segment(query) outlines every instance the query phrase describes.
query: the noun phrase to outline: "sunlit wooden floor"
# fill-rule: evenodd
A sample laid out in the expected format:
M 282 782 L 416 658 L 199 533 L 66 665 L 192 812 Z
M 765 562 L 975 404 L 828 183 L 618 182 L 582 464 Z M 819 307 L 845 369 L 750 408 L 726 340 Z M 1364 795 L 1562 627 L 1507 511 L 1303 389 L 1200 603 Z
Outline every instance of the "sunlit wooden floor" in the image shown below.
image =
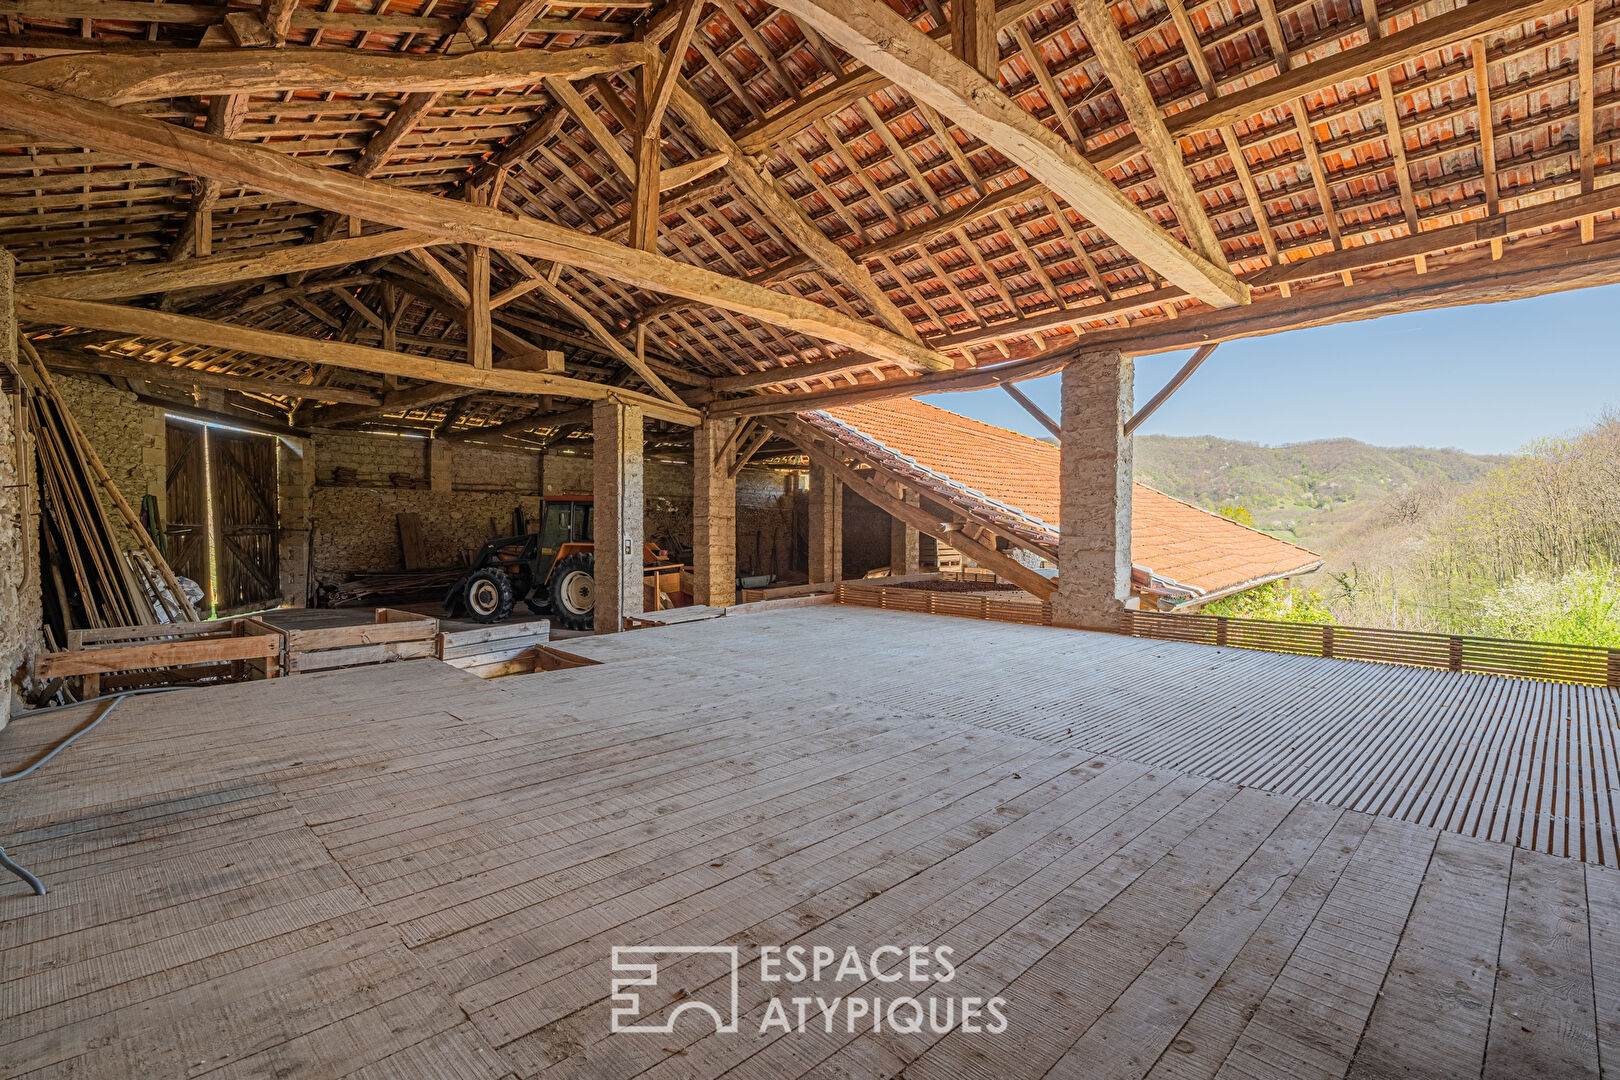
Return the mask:
M 808 608 L 567 643 L 606 664 L 484 683 L 430 660 L 128 700 L 102 727 L 29 779 L 0 787 L 0 842 L 53 889 L 42 899 L 0 879 L 0 1066 L 5 1075 L 335 1076 L 1166 1077 L 1594 1076 L 1620 1060 L 1620 870 L 1167 767 L 999 729 L 1056 709 L 1025 694 L 1057 664 L 1084 696 L 1105 696 L 1085 670 L 1129 672 L 1128 649 L 1146 650 L 1161 681 L 1111 699 L 1168 728 L 1181 720 L 1166 643 L 850 609 Z M 1000 1034 L 809 1026 L 759 1033 L 770 995 L 894 996 L 888 984 L 851 981 L 791 989 L 757 979 L 761 946 L 951 947 L 957 978 L 916 991 L 923 998 L 1004 997 L 1008 1028 Z M 665 1034 L 610 1031 L 613 946 L 736 945 L 741 959 L 738 1033 L 685 1015 Z M 684 1002 L 721 1000 L 726 976 L 697 958 L 666 960 L 657 987 L 640 987 L 640 1021 L 656 1021 Z M 0 772 L 11 773 L 83 717 L 65 712 L 0 732 Z M 1183 660 L 1183 698 L 1204 678 L 1227 662 L 1207 650 Z

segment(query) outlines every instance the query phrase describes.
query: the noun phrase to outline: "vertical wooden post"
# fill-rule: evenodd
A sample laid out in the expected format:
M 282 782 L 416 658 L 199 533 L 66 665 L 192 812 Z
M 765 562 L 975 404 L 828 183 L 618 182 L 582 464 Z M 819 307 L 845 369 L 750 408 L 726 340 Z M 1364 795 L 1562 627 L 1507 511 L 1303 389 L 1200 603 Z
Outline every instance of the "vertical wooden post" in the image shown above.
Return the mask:
M 999 61 L 995 12 L 995 0 L 953 0 L 950 26 L 952 50 L 963 61 L 972 66 L 993 83 L 997 80 Z M 1053 107 L 1061 109 L 1063 103 L 1057 102 Z
M 464 245 L 467 270 L 466 281 L 468 296 L 466 327 L 468 361 L 474 368 L 487 369 L 492 368 L 492 344 L 493 336 L 490 300 L 490 248 L 479 245 Z
M 1459 672 L 1463 670 L 1463 645 L 1462 638 L 1452 634 L 1448 639 L 1448 666 L 1451 671 Z
M 659 212 L 661 156 L 661 116 L 656 114 L 659 65 L 648 61 L 637 70 L 637 125 L 635 153 L 636 174 L 630 219 L 630 246 L 649 252 L 656 250 Z M 672 57 L 664 62 L 678 64 L 680 58 Z

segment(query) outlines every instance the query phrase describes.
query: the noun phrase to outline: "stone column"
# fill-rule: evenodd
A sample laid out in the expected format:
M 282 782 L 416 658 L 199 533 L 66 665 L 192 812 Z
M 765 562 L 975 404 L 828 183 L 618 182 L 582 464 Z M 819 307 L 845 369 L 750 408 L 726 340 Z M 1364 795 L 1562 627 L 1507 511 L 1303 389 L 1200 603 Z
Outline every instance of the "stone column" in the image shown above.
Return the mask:
M 277 484 L 278 524 L 279 530 L 278 553 L 281 597 L 284 604 L 299 608 L 305 607 L 309 587 L 310 559 L 311 507 L 314 493 L 315 469 L 313 440 L 284 437 L 279 440 L 277 452 L 278 477 Z
M 890 574 L 895 575 L 909 575 L 918 573 L 920 566 L 920 535 L 916 529 L 895 518 L 890 518 Z M 921 504 L 917 492 L 907 489 L 904 494 L 905 501 L 913 506 Z
M 641 408 L 606 399 L 593 403 L 592 416 L 594 440 L 593 459 L 593 529 L 595 548 L 595 631 L 600 634 L 620 631 L 625 617 L 643 613 L 643 548 L 644 524 L 643 465 L 643 416 Z
M 730 474 L 731 454 L 717 462 L 716 457 L 726 446 L 736 427 L 736 421 L 709 420 L 693 430 L 693 554 L 694 602 L 699 605 L 728 606 L 736 602 L 736 481 Z
M 10 395 L 22 392 L 15 375 L 20 365 L 13 298 L 15 261 L 9 253 L 0 249 L 0 364 L 4 364 L 3 383 L 8 392 L 0 396 L 0 676 L 6 683 L 0 691 L 0 729 L 20 706 L 11 689 L 12 676 L 28 657 L 41 648 L 41 597 L 37 494 L 33 466 L 32 438 L 19 434 L 13 425 L 17 400 Z
M 1132 412 L 1133 360 L 1114 349 L 1081 354 L 1069 362 L 1062 371 L 1061 510 L 1059 553 L 1059 588 L 1053 598 L 1053 623 L 1069 626 L 1114 629 L 1130 593 L 1132 460 L 1131 441 L 1122 428 Z
M 808 572 L 811 583 L 833 582 L 842 579 L 842 482 L 827 469 L 812 465 L 810 475 L 809 502 L 809 551 Z

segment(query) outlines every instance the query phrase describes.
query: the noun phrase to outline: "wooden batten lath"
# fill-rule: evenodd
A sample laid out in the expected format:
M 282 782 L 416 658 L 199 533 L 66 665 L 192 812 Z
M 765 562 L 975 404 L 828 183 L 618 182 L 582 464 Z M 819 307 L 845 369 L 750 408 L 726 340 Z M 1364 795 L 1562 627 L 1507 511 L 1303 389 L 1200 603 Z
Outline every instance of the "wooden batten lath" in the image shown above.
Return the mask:
M 1252 289 L 1269 328 L 1309 321 L 1370 279 L 1419 291 L 1476 250 L 1520 266 L 1567 246 L 1597 250 L 1615 238 L 1614 145 L 1620 137 L 1620 9 L 1613 0 L 1436 2 L 1134 0 L 1109 8 L 1118 42 L 1099 50 L 1070 4 L 1027 1 L 982 9 L 973 64 L 1057 142 L 1086 157 L 1152 227 L 1211 256 Z M 842 51 L 836 35 L 763 0 L 706 3 L 673 61 L 681 80 L 662 122 L 656 255 L 802 300 L 899 339 L 922 338 L 921 366 L 1036 356 L 1092 334 L 1151 343 L 1216 317 L 1131 236 L 1110 234 L 1028 170 L 1033 160 L 983 141 L 937 103 L 915 98 Z M 82 67 L 79 94 L 103 84 L 133 113 L 200 132 L 213 128 L 239 142 L 406 190 L 461 201 L 471 188 L 494 185 L 497 209 L 623 245 L 635 207 L 637 72 L 624 69 L 622 51 L 668 46 L 684 4 L 575 7 L 409 0 L 380 13 L 341 12 L 311 1 L 282 6 L 267 48 L 232 50 L 207 6 L 128 0 L 114 10 L 49 0 L 12 0 L 0 65 L 38 83 Z M 348 215 L 227 180 L 208 182 L 126 151 L 0 129 L 0 243 L 16 256 L 23 281 L 69 280 L 76 271 L 161 267 L 174 253 L 244 259 L 350 235 Z M 745 378 L 745 393 L 903 384 L 915 367 L 766 315 L 712 307 L 575 265 L 558 271 L 567 295 L 600 325 L 594 330 L 496 256 L 490 275 L 494 367 L 528 347 L 567 349 L 570 373 L 656 392 L 602 337 L 632 343 L 640 326 L 659 362 L 696 380 Z M 286 271 L 293 279 L 216 280 L 164 289 L 175 312 L 381 348 L 382 289 L 409 286 L 388 333 L 401 354 L 445 360 L 465 354 L 462 308 L 420 264 L 398 253 Z M 217 349 L 101 335 L 90 351 L 106 360 L 187 365 L 224 377 L 324 383 L 348 397 L 375 392 L 373 377 Z M 415 82 L 320 86 L 308 58 L 340 70 L 535 70 L 587 53 L 621 60 L 547 78 L 431 88 Z M 269 56 L 282 35 L 302 74 L 282 85 L 232 84 L 211 95 L 194 74 Z M 504 423 L 533 411 L 533 402 L 492 392 L 458 404 L 457 431 Z M 945 6 L 914 0 L 901 11 L 943 50 L 952 39 Z M 1163 138 L 1132 122 L 1119 86 L 1128 84 L 1136 113 L 1163 116 Z M 161 66 L 189 49 L 195 58 L 165 96 Z M 455 242 L 432 249 L 450 276 L 467 276 Z M 496 9 L 501 53 L 477 56 Z M 301 400 L 267 387 L 252 399 L 291 409 Z M 415 410 L 393 420 L 441 422 L 445 414 Z M 214 101 L 228 92 L 236 113 L 228 126 Z M 206 246 L 195 240 L 200 208 L 211 222 Z M 1571 199 L 1579 214 L 1545 212 Z

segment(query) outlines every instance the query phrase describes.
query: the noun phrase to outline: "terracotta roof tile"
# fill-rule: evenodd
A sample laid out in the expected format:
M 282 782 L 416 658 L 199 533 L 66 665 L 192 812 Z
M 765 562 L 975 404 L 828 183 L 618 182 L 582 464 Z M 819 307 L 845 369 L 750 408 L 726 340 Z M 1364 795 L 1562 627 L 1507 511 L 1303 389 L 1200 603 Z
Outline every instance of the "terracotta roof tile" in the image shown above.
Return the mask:
M 832 408 L 827 413 L 889 449 L 1057 528 L 1060 515 L 1060 451 L 1056 446 L 909 398 Z M 1208 593 L 1315 569 L 1321 558 L 1314 553 L 1137 483 L 1134 487 L 1132 515 L 1132 562 L 1161 576 Z

